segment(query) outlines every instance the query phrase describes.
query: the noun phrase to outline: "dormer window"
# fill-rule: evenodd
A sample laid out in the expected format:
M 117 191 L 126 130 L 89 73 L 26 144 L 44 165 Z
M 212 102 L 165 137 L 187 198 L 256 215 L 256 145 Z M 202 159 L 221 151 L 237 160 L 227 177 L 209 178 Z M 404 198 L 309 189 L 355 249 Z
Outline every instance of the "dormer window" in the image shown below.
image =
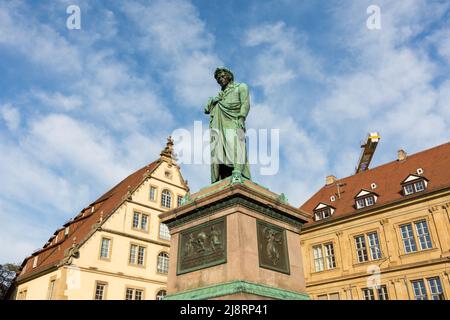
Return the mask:
M 315 221 L 317 221 L 328 218 L 329 217 L 334 213 L 334 208 L 330 206 L 323 203 L 319 203 L 319 204 L 314 210 L 314 215 Z
M 375 202 L 374 197 L 375 196 L 366 196 L 368 197 L 361 198 L 356 200 L 356 205 L 358 210 L 359 209 L 370 206 L 374 205 Z
M 404 195 L 408 195 L 423 191 L 427 188 L 427 185 L 428 181 L 426 178 L 416 175 L 409 175 L 402 183 L 403 189 L 403 193 Z
M 356 196 L 355 199 L 356 209 L 360 209 L 371 206 L 375 204 L 378 197 L 378 195 L 373 192 L 366 190 L 362 189 Z

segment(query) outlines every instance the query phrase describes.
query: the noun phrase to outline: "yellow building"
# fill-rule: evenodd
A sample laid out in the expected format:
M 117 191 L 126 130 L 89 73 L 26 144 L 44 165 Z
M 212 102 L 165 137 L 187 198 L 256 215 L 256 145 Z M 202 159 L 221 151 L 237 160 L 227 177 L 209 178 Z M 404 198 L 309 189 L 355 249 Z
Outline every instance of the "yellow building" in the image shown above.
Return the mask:
M 188 187 L 180 172 L 180 168 L 175 162 L 172 155 L 173 142 L 170 138 L 159 159 L 133 173 L 82 211 L 77 216 L 55 232 L 43 248 L 34 253 L 23 262 L 21 271 L 16 281 L 15 299 L 145 299 L 150 300 L 158 299 L 165 295 L 168 267 L 170 237 L 167 227 L 159 222 L 158 214 L 180 205 L 182 197 L 188 192 Z
M 450 223 L 450 142 L 408 157 L 404 151 L 400 150 L 396 161 L 341 179 L 329 175 L 326 185 L 300 207 L 314 216 L 313 220 L 304 225 L 301 236 L 301 242 L 307 291 L 313 299 L 448 299 L 450 295 Z

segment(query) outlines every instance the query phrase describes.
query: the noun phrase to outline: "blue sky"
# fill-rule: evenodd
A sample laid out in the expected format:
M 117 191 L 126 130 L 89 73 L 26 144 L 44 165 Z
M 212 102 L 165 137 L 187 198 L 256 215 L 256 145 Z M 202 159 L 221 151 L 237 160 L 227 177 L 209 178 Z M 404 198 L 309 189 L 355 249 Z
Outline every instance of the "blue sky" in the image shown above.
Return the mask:
M 247 83 L 251 91 L 251 110 L 246 123 L 250 128 L 280 129 L 281 159 L 279 172 L 273 176 L 260 176 L 256 166 L 252 172 L 255 180 L 277 192 L 286 192 L 291 204 L 298 206 L 324 184 L 326 175 L 347 176 L 353 173 L 360 151 L 359 144 L 369 131 L 379 131 L 382 138 L 371 167 L 394 160 L 398 149 L 403 148 L 410 154 L 449 141 L 450 102 L 450 2 L 409 0 L 401 1 L 187 1 L 61 1 L 1 1 L 0 6 L 0 187 L 0 262 L 18 262 L 45 243 L 53 231 L 128 174 L 157 158 L 167 136 L 178 128 L 192 129 L 195 120 L 208 121 L 202 111 L 204 102 L 219 89 L 211 75 L 217 65 L 225 65 L 233 70 L 237 81 Z M 209 182 L 209 167 L 202 165 L 182 165 L 183 173 L 194 192 Z M 66 29 L 66 8 L 73 3 L 81 8 L 81 30 Z M 381 8 L 381 30 L 368 30 L 366 8 L 373 3 Z

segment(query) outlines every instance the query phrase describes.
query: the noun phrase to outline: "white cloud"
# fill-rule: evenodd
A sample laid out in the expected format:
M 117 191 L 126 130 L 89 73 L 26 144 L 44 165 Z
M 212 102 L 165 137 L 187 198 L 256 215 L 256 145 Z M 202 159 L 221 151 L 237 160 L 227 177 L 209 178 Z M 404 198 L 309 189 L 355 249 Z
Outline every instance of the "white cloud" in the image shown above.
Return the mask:
M 262 46 L 258 51 L 256 58 L 257 70 L 254 84 L 262 86 L 267 95 L 271 95 L 281 87 L 287 83 L 302 77 L 307 77 L 312 78 L 316 81 L 323 81 L 322 67 L 319 59 L 313 55 L 307 44 L 308 40 L 306 34 L 298 30 L 288 27 L 283 21 L 271 24 L 265 24 L 249 29 L 244 37 L 244 45 L 251 47 Z
M 7 126 L 9 130 L 14 131 L 20 126 L 20 124 L 21 118 L 20 113 L 17 108 L 15 108 L 10 104 L 6 104 L 2 106 L 0 106 L 0 113 Z
M 382 137 L 382 141 L 416 151 L 444 142 L 448 139 L 448 128 L 450 124 L 448 118 L 442 117 L 441 111 L 437 106 L 441 92 L 433 83 L 439 72 L 439 66 L 428 56 L 424 43 L 415 38 L 429 26 L 431 22 L 442 14 L 442 6 L 431 5 L 436 11 L 431 10 L 427 1 L 404 1 L 400 2 L 381 2 L 382 29 L 372 31 L 358 25 L 364 26 L 363 21 L 349 18 L 364 12 L 365 2 L 355 3 L 336 12 L 337 24 L 343 26 L 349 40 L 344 44 L 356 58 L 352 71 L 335 76 L 330 83 L 330 94 L 318 101 L 312 116 L 316 124 L 327 136 L 327 141 L 345 145 L 358 136 L 362 138 L 366 131 L 379 131 Z M 376 157 L 386 158 L 385 154 Z
M 82 101 L 81 97 L 74 95 L 65 95 L 59 92 L 55 92 L 36 91 L 31 94 L 38 99 L 42 103 L 58 110 L 65 111 L 70 111 L 82 107 Z
M 179 100 L 182 107 L 197 107 L 204 102 L 205 98 L 214 94 L 217 90 L 217 85 L 211 80 L 213 72 L 218 65 L 223 65 L 213 50 L 214 38 L 212 34 L 207 31 L 205 25 L 199 17 L 197 10 L 190 2 L 182 0 L 165 1 L 160 0 L 144 5 L 137 2 L 123 4 L 124 11 L 138 27 L 140 37 L 139 42 L 142 50 L 150 55 L 153 60 L 164 64 L 163 76 L 167 84 L 174 87 L 176 96 Z

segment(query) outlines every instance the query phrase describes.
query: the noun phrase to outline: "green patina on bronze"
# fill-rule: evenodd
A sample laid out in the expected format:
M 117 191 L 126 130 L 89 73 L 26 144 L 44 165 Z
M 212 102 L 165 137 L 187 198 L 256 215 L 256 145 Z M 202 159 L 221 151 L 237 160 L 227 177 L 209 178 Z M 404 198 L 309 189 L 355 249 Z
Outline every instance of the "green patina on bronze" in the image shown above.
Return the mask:
M 310 298 L 307 294 L 283 289 L 245 281 L 238 280 L 230 282 L 190 290 L 166 296 L 163 300 L 201 300 L 212 299 L 235 294 L 250 294 L 273 299 L 284 300 L 310 300 Z
M 287 223 L 301 229 L 304 222 L 303 220 L 290 217 L 280 212 L 274 208 L 264 205 L 262 205 L 252 199 L 246 198 L 239 195 L 234 195 L 229 198 L 223 200 L 217 203 L 212 204 L 199 209 L 195 209 L 188 215 L 182 216 L 166 222 L 166 225 L 170 228 L 178 227 L 205 216 L 211 215 L 226 208 L 241 205 L 274 219 Z
M 177 275 L 178 275 L 226 263 L 227 257 L 226 244 L 226 218 L 224 217 L 187 229 L 179 234 L 178 248 Z
M 286 237 L 286 230 L 280 227 L 261 220 L 257 220 L 257 231 L 258 247 L 259 265 L 260 267 L 287 274 L 290 274 L 290 270 L 288 248 Z
M 233 183 L 240 183 L 241 175 L 245 178 L 251 179 L 246 147 L 245 136 L 245 121 L 250 109 L 249 90 L 247 84 L 234 82 L 234 76 L 232 72 L 225 68 L 217 68 L 214 74 L 216 80 L 222 89 L 217 96 L 209 98 L 204 108 L 205 114 L 210 114 L 211 144 L 211 182 L 213 183 L 233 175 Z

